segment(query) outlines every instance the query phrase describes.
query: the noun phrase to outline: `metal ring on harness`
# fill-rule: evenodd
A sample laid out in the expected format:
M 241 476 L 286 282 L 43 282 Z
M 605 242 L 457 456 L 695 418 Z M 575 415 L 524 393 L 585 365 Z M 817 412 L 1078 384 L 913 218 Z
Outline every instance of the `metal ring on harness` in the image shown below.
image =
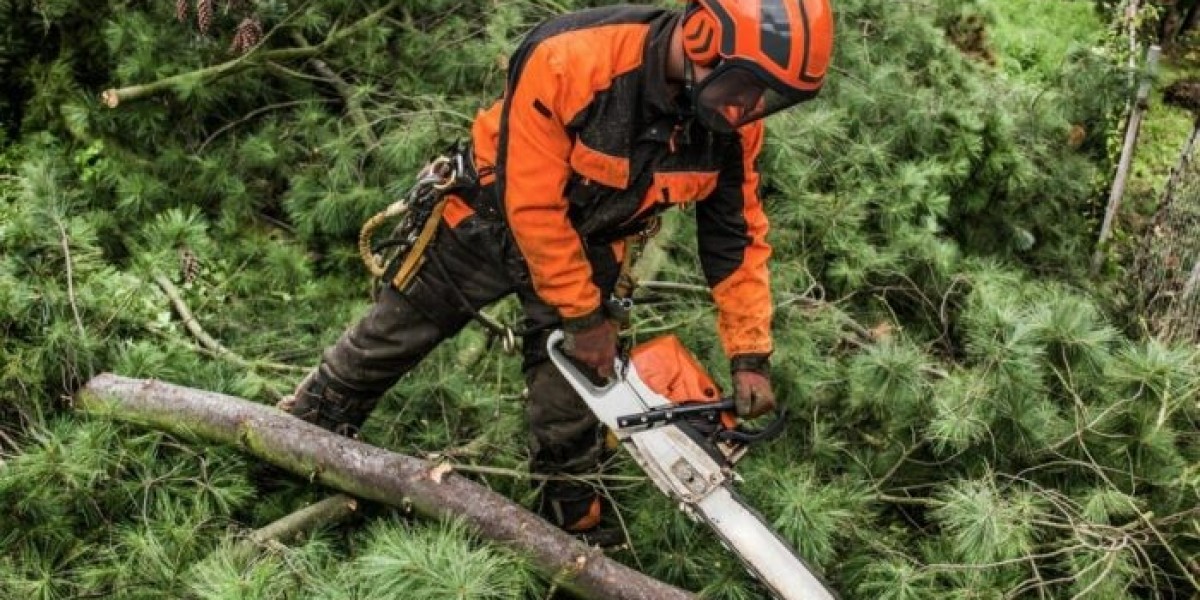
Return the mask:
M 500 342 L 502 351 L 506 354 L 511 355 L 515 354 L 518 349 L 515 333 L 511 327 L 505 327 Z
M 452 160 L 446 156 L 440 156 L 431 163 L 426 168 L 432 176 L 437 176 L 439 179 L 428 181 L 436 191 L 443 192 L 447 190 L 457 183 L 458 176 L 461 171 L 458 165 L 454 165 Z

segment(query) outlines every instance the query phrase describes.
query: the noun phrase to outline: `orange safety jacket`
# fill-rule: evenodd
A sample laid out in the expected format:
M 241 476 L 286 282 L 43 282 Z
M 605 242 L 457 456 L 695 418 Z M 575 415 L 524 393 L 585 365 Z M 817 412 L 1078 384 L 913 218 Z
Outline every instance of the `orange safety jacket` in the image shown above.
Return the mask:
M 594 284 L 586 246 L 609 243 L 618 256 L 623 252 L 622 237 L 638 230 L 647 219 L 672 206 L 695 205 L 700 261 L 718 308 L 718 329 L 726 354 L 732 358 L 768 355 L 772 349 L 770 326 L 772 311 L 767 264 L 771 249 L 765 241 L 768 225 L 758 192 L 760 178 L 755 164 L 763 142 L 763 122 L 752 123 L 733 134 L 715 135 L 681 114 L 668 91 L 666 75 L 668 44 L 679 14 L 651 7 L 615 6 L 575 12 L 543 23 L 529 34 L 510 59 L 506 95 L 475 118 L 472 134 L 473 155 L 484 186 L 491 185 L 540 298 L 558 310 L 567 328 L 582 328 L 605 317 L 600 289 Z M 447 208 L 448 219 L 458 220 L 471 210 L 458 198 Z

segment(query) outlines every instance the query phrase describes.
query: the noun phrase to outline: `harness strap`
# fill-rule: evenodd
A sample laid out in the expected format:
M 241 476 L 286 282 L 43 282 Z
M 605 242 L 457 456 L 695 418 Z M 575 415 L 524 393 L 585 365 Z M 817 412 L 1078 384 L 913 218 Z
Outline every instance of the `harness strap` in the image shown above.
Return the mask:
M 661 228 L 661 217 L 655 216 L 647 221 L 641 230 L 625 238 L 625 252 L 621 262 L 618 278 L 614 288 L 613 296 L 621 300 L 632 299 L 637 283 L 636 277 L 633 273 L 633 267 L 640 258 L 648 242 Z
M 444 194 L 436 203 L 420 234 L 413 245 L 405 255 L 403 261 L 393 261 L 393 266 L 389 265 L 388 271 L 394 271 L 390 279 L 394 287 L 398 290 L 404 289 L 405 286 L 425 260 L 425 250 L 435 237 L 447 201 Z

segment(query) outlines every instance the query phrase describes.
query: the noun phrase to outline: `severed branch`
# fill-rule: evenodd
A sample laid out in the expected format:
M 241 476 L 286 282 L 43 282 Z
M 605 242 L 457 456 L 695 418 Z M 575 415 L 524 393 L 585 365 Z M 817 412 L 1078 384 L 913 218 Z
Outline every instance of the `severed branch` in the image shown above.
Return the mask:
M 363 29 L 372 25 L 399 4 L 399 0 L 392 0 L 381 8 L 356 22 L 332 33 L 323 41 L 315 46 L 262 50 L 260 46 L 241 56 L 226 62 L 193 71 L 172 76 L 151 83 L 117 88 L 111 88 L 101 93 L 101 100 L 108 108 L 115 108 L 122 103 L 140 99 L 166 92 L 175 87 L 194 85 L 203 82 L 213 81 L 268 62 L 308 58 L 316 57 L 339 42 Z
M 291 372 L 308 372 L 306 368 L 270 362 L 251 361 L 230 350 L 205 331 L 189 308 L 181 293 L 168 278 L 159 273 L 153 273 L 152 278 L 168 297 L 183 323 L 188 330 L 202 347 L 210 351 L 218 357 L 229 361 L 245 369 L 266 368 L 278 371 Z
M 504 497 L 444 467 L 406 455 L 385 450 L 324 430 L 270 407 L 225 395 L 158 382 L 103 374 L 93 378 L 75 395 L 75 404 L 82 410 L 179 434 L 198 436 L 205 440 L 232 445 L 271 464 L 352 495 L 416 511 L 420 515 L 438 519 L 459 518 L 485 538 L 508 545 L 529 558 L 532 563 L 567 590 L 586 598 L 610 598 L 616 600 L 667 600 L 695 598 L 692 594 L 651 578 L 606 557 L 598 548 L 591 548 Z
M 322 526 L 344 520 L 355 514 L 358 508 L 358 502 L 355 498 L 342 494 L 338 494 L 307 506 L 267 525 L 251 533 L 248 538 L 251 543 L 259 545 L 266 545 L 272 542 L 286 542 L 297 538 L 304 533 Z
M 230 552 L 243 559 L 248 559 L 263 549 L 275 550 L 284 549 L 286 543 L 298 539 L 304 534 L 323 526 L 346 520 L 358 511 L 358 499 L 342 494 L 338 494 L 304 507 L 252 532 L 233 546 Z

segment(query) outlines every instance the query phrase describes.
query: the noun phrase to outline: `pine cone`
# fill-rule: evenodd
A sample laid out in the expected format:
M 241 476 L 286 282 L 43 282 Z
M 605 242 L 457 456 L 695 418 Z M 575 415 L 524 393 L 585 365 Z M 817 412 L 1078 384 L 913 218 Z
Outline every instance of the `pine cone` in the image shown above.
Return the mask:
M 1068 133 L 1068 146 L 1073 149 L 1078 149 L 1087 138 L 1087 131 L 1085 127 L 1079 124 L 1073 124 Z
M 230 47 L 230 51 L 236 53 L 246 53 L 261 41 L 263 34 L 261 24 L 257 17 L 252 16 L 244 18 L 237 28 Z
M 192 283 L 199 276 L 200 264 L 198 257 L 187 247 L 181 249 L 180 254 L 180 266 L 183 283 L 187 284 Z
M 246 45 L 242 29 L 239 26 L 232 39 L 229 49 L 229 53 L 240 54 L 245 52 Z
M 197 20 L 200 32 L 205 34 L 212 24 L 214 13 L 213 4 L 213 0 L 197 0 Z
M 176 0 L 175 11 L 175 15 L 178 21 L 181 23 L 185 22 L 187 18 L 189 0 Z

